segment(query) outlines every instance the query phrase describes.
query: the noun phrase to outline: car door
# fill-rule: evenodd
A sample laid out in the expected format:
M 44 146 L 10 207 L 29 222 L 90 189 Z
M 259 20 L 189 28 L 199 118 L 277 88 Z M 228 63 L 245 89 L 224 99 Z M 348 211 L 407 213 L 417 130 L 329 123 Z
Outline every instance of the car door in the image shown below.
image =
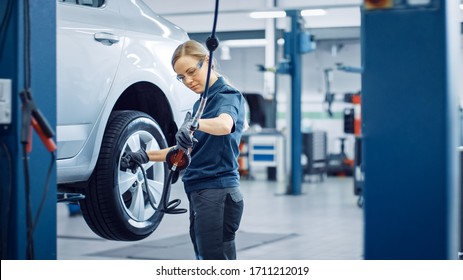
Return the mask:
M 57 121 L 58 159 L 74 157 L 83 147 L 101 112 L 117 71 L 121 55 L 124 37 L 124 23 L 119 18 L 119 8 L 118 1 L 90 0 L 58 0 L 57 12 Z

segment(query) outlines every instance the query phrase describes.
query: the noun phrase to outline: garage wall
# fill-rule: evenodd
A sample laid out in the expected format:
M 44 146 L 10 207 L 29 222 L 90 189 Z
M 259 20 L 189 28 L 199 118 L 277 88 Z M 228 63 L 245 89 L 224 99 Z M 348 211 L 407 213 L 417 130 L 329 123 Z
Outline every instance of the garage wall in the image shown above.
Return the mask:
M 325 91 L 325 83 L 323 73 L 325 68 L 336 68 L 337 62 L 354 67 L 361 67 L 361 48 L 359 39 L 346 39 L 344 40 L 332 40 L 318 41 L 316 51 L 303 55 L 303 75 L 302 110 L 303 114 L 302 127 L 303 131 L 318 130 L 324 130 L 328 132 L 328 144 L 329 152 L 337 153 L 340 149 L 338 137 L 347 137 L 346 146 L 346 153 L 352 156 L 354 139 L 352 135 L 344 135 L 343 130 L 343 121 L 342 116 L 343 110 L 351 105 L 341 102 L 334 103 L 332 107 L 335 116 L 331 119 L 326 113 L 326 107 L 323 102 Z M 220 70 L 237 88 L 246 93 L 262 93 L 264 80 L 262 72 L 257 71 L 257 64 L 264 64 L 264 47 L 255 47 L 251 48 L 230 48 L 231 60 L 221 60 L 219 51 L 216 56 Z M 334 70 L 334 79 L 330 89 L 338 94 L 361 91 L 361 75 Z M 288 75 L 278 75 L 277 81 L 278 85 L 277 96 L 277 128 L 282 129 L 286 128 L 287 97 L 290 92 L 290 80 Z M 463 79 L 460 79 L 460 99 L 463 107 Z M 462 38 L 460 62 L 463 70 L 463 35 Z M 337 52 L 333 52 L 333 45 L 337 47 Z M 281 57 L 281 49 L 278 56 Z
M 325 68 L 336 68 L 336 63 L 341 63 L 351 66 L 360 67 L 360 44 L 358 40 L 346 40 L 344 41 L 330 41 L 318 42 L 317 51 L 303 55 L 303 95 L 324 95 L 325 91 L 325 84 L 323 76 L 323 72 Z M 218 64 L 218 68 L 220 72 L 229 78 L 232 83 L 244 92 L 263 92 L 263 73 L 258 71 L 257 64 L 264 64 L 265 60 L 264 47 L 251 47 L 249 48 L 230 48 L 230 52 L 231 60 L 222 60 L 220 57 L 220 48 L 215 55 Z M 332 85 L 332 91 L 341 93 L 348 91 L 356 91 L 360 89 L 360 75 L 336 71 L 334 72 L 334 81 Z M 333 56 L 332 49 L 333 46 L 337 46 L 338 50 L 336 55 Z M 286 89 L 286 85 L 282 85 L 279 90 L 289 90 L 289 84 Z
M 347 137 L 346 146 L 347 155 L 353 155 L 353 136 L 343 134 L 343 120 L 342 115 L 344 108 L 352 106 L 342 102 L 337 102 L 332 105 L 334 115 L 331 119 L 326 112 L 326 107 L 323 102 L 325 97 L 325 90 L 324 69 L 329 68 L 336 69 L 336 62 L 353 67 L 360 67 L 361 59 L 360 43 L 358 39 L 349 40 L 334 40 L 318 41 L 316 51 L 303 55 L 302 111 L 303 115 L 302 126 L 303 131 L 318 130 L 327 131 L 329 152 L 335 153 L 340 152 L 339 137 Z M 253 47 L 251 48 L 230 48 L 231 60 L 221 60 L 219 51 L 216 56 L 220 72 L 226 76 L 234 85 L 244 93 L 263 93 L 264 73 L 257 70 L 257 64 L 264 64 L 264 47 Z M 277 129 L 284 130 L 287 125 L 286 117 L 287 107 L 287 98 L 291 90 L 290 77 L 286 75 L 277 75 Z M 340 95 L 336 98 L 342 98 L 342 93 L 352 93 L 360 90 L 361 78 L 359 74 L 334 71 L 331 91 Z M 283 57 L 281 48 L 278 52 L 278 56 Z M 337 51 L 333 52 L 335 47 Z
M 231 60 L 220 60 L 220 50 L 217 51 L 216 58 L 218 65 L 218 71 L 229 79 L 229 81 L 244 93 L 262 93 L 264 82 L 263 73 L 258 71 L 257 64 L 264 64 L 265 60 L 265 54 L 264 47 L 254 47 L 250 48 L 230 48 L 230 54 Z

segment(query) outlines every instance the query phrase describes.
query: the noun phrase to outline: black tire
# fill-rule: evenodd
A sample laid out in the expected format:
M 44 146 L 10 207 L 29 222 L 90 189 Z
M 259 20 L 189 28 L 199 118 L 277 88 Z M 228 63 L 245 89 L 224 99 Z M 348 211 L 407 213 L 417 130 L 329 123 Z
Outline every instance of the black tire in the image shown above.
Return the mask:
M 84 192 L 85 198 L 81 202 L 82 212 L 85 220 L 91 229 L 98 235 L 106 239 L 126 241 L 135 241 L 143 239 L 150 235 L 159 225 L 163 217 L 164 213 L 156 210 L 151 206 L 147 191 L 150 191 L 154 198 L 154 207 L 159 208 L 164 183 L 167 178 L 168 168 L 165 163 L 150 162 L 143 165 L 149 182 L 146 188 L 140 167 L 135 174 L 130 169 L 124 170 L 120 167 L 121 158 L 125 151 L 136 151 L 140 149 L 150 150 L 167 148 L 167 144 L 159 125 L 147 114 L 137 111 L 115 111 L 111 116 L 105 131 L 97 163 L 88 185 Z

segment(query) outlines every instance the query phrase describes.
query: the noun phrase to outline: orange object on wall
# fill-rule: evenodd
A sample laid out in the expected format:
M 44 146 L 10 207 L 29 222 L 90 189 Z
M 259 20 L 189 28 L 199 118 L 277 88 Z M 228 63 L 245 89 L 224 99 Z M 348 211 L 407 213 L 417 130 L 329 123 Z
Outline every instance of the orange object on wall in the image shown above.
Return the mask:
M 247 145 L 245 142 L 241 141 L 239 146 L 240 154 L 238 158 L 238 165 L 239 165 L 238 169 L 240 176 L 248 176 L 249 171 L 247 157 Z
M 375 9 L 379 9 L 390 8 L 393 6 L 394 2 L 394 0 L 364 0 L 364 5 L 365 9 L 370 10 Z
M 352 98 L 352 102 L 354 105 L 354 134 L 358 136 L 362 135 L 361 134 L 361 95 L 359 94 L 355 94 Z

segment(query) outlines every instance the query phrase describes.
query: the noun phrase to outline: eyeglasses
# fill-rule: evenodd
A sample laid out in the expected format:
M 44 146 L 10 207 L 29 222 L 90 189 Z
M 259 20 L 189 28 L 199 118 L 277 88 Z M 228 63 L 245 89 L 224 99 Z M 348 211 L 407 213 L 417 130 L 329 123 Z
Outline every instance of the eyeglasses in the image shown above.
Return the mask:
M 183 83 L 187 82 L 186 81 L 186 78 L 192 79 L 193 78 L 197 75 L 199 69 L 200 70 L 202 68 L 203 64 L 204 61 L 202 60 L 201 59 L 195 67 L 190 67 L 185 73 L 185 75 L 178 75 L 176 76 L 177 80 Z

